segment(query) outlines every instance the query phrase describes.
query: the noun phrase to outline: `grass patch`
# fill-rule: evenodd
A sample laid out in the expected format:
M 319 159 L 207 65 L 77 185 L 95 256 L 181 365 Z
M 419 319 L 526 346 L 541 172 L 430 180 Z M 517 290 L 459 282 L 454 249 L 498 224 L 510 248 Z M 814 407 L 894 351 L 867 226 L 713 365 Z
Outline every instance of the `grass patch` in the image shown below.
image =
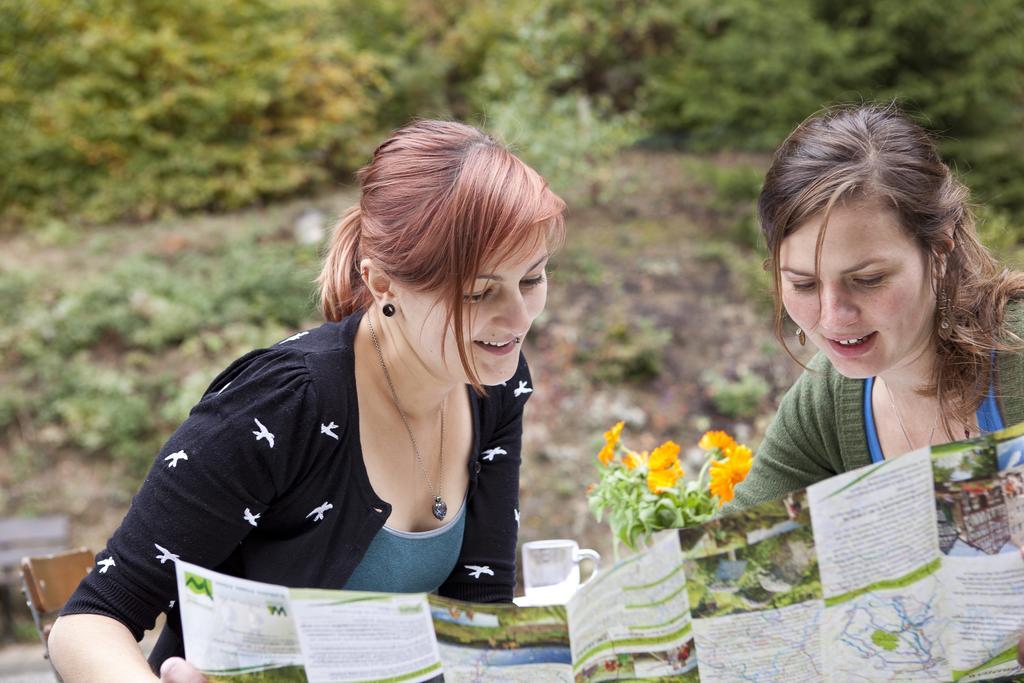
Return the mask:
M 273 225 L 263 225 L 261 235 L 249 228 L 195 249 L 162 252 L 158 240 L 119 259 L 91 258 L 86 249 L 76 271 L 56 276 L 44 265 L 28 263 L 0 274 L 0 374 L 5 386 L 0 399 L 0 448 L 18 462 L 17 454 L 27 449 L 37 454 L 14 469 L 14 480 L 23 480 L 41 473 L 59 453 L 73 452 L 99 462 L 118 463 L 129 476 L 139 476 L 148 468 L 161 443 L 182 420 L 216 373 L 244 351 L 271 343 L 314 320 L 313 282 L 319 263 L 316 249 L 274 237 Z

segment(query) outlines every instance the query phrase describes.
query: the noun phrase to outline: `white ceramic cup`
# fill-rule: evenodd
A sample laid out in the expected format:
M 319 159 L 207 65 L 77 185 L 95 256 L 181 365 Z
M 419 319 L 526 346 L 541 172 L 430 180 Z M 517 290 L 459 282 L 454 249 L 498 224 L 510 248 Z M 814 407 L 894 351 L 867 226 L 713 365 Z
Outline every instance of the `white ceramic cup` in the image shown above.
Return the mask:
M 587 581 L 591 580 L 598 574 L 600 563 L 600 554 L 590 549 L 580 549 L 576 541 L 569 539 L 551 539 L 524 543 L 521 550 L 522 556 L 525 595 L 532 604 L 565 604 L 581 585 L 580 562 L 585 559 L 591 560 L 593 566 Z

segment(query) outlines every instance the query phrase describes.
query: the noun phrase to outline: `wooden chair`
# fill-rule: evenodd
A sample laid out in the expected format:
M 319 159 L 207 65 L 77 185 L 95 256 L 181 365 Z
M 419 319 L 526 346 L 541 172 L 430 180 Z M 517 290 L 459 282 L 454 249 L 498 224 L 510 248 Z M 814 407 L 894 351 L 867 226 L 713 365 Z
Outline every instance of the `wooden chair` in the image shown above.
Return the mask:
M 39 517 L 0 518 L 0 618 L 2 618 L 2 640 L 14 641 L 14 593 L 21 584 L 20 575 L 20 562 L 24 556 L 38 556 L 65 551 L 69 546 L 69 519 L 65 514 Z
M 48 659 L 48 637 L 52 626 L 60 610 L 85 576 L 90 572 L 94 565 L 94 554 L 85 547 L 49 555 L 24 557 L 21 562 L 21 573 L 23 588 L 27 604 L 44 647 L 44 656 Z

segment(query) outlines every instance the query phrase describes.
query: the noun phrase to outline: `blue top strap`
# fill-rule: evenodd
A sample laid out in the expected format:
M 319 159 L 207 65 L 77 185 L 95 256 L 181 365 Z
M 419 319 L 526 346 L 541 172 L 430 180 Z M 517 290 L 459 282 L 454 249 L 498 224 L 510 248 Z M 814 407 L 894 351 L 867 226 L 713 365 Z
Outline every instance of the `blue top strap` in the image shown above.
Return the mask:
M 976 414 L 979 426 L 983 433 L 988 433 L 1004 429 L 1005 425 L 999 410 L 995 395 L 994 378 L 990 382 L 989 390 L 985 398 L 979 407 Z
M 871 377 L 864 379 L 864 393 L 863 410 L 869 453 L 873 463 L 883 462 L 884 457 L 878 437 L 873 415 L 872 404 L 872 391 L 875 378 Z M 982 433 L 989 433 L 1006 428 L 995 397 L 994 371 L 990 378 L 990 383 L 988 393 L 976 412 L 976 418 Z M 995 352 L 992 356 L 993 371 L 995 364 Z
M 867 443 L 872 464 L 884 461 L 884 455 L 881 448 L 876 429 L 873 416 L 872 401 L 872 392 L 875 377 L 869 377 L 864 380 L 864 393 L 863 412 L 867 437 Z

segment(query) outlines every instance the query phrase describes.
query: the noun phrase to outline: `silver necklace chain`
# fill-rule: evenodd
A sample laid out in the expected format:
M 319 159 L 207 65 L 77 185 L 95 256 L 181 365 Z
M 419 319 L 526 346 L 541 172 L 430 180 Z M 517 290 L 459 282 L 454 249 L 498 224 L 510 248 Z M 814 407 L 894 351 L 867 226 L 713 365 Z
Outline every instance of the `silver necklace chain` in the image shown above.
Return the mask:
M 914 446 L 895 403 L 894 396 L 887 384 L 883 381 L 886 391 L 889 397 L 890 403 L 899 426 L 911 451 L 915 450 Z M 936 416 L 929 434 L 926 446 L 930 446 L 939 420 L 939 412 L 936 410 Z
M 432 513 L 438 520 L 442 520 L 447 514 L 447 505 L 442 501 L 443 456 L 446 404 L 447 398 L 442 402 L 441 411 L 441 422 L 439 452 L 439 482 L 436 492 L 426 466 L 422 458 L 409 421 L 401 405 L 393 382 L 385 362 L 383 352 L 370 317 L 367 314 L 367 321 L 372 341 L 377 352 L 379 361 L 394 404 L 403 422 L 413 449 L 415 458 L 426 481 L 428 489 L 434 498 Z

